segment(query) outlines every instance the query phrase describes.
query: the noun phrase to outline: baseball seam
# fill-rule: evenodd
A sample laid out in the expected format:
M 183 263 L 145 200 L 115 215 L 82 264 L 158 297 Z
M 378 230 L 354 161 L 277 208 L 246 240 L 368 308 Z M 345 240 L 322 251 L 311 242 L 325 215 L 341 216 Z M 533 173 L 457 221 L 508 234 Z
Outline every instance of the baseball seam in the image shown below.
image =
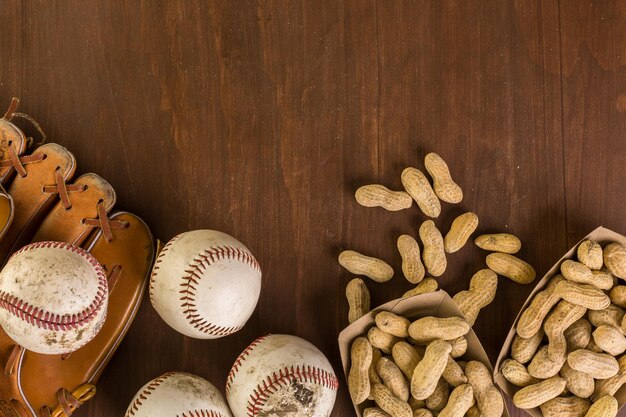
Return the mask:
M 98 289 L 94 299 L 90 305 L 80 312 L 71 315 L 69 314 L 62 315 L 44 310 L 43 308 L 36 307 L 23 300 L 18 297 L 3 291 L 0 292 L 0 308 L 7 310 L 7 311 L 34 326 L 48 330 L 64 330 L 76 329 L 90 322 L 92 318 L 96 316 L 103 307 L 103 301 L 106 295 L 108 283 L 102 267 L 95 257 L 88 252 L 80 248 L 65 242 L 57 242 L 45 241 L 31 244 L 26 246 L 15 252 L 12 256 L 31 250 L 41 248 L 58 248 L 68 250 L 82 256 L 93 266 L 98 278 Z
M 294 380 L 305 383 L 313 383 L 332 390 L 337 390 L 339 385 L 336 377 L 331 373 L 322 369 L 310 366 L 302 366 L 298 365 L 296 366 L 286 367 L 274 372 L 259 384 L 250 396 L 247 407 L 248 417 L 257 417 L 259 412 L 273 393 Z
M 160 269 L 160 265 L 163 261 L 164 256 L 167 254 L 172 246 L 183 234 L 182 233 L 175 236 L 162 248 L 155 261 L 150 278 L 149 285 L 149 295 L 152 302 L 153 298 L 153 294 L 157 271 Z
M 251 253 L 243 249 L 226 245 L 222 245 L 206 249 L 192 260 L 185 271 L 188 275 L 181 277 L 180 291 L 181 297 L 180 299 L 185 317 L 194 328 L 203 333 L 219 336 L 224 336 L 232 334 L 241 329 L 243 325 L 228 327 L 216 325 L 201 317 L 197 309 L 196 300 L 196 288 L 202 278 L 201 273 L 215 262 L 226 259 L 236 260 L 248 265 L 259 272 L 261 271 L 258 263 Z
M 148 384 L 141 392 L 137 394 L 136 398 L 126 412 L 125 417 L 130 417 L 135 415 L 141 405 L 143 405 L 143 401 L 147 400 L 148 398 L 156 389 L 159 386 L 168 378 L 174 374 L 174 372 L 168 372 L 155 379 Z
M 196 410 L 188 411 L 180 415 L 175 416 L 177 417 L 226 417 L 220 412 L 215 411 L 213 410 L 204 409 L 200 410 Z
M 232 383 L 235 376 L 242 364 L 250 354 L 251 354 L 255 347 L 265 340 L 269 335 L 265 335 L 267 336 L 262 336 L 253 341 L 237 358 L 232 366 L 228 376 L 226 384 L 225 389 L 226 394 L 228 395 Z

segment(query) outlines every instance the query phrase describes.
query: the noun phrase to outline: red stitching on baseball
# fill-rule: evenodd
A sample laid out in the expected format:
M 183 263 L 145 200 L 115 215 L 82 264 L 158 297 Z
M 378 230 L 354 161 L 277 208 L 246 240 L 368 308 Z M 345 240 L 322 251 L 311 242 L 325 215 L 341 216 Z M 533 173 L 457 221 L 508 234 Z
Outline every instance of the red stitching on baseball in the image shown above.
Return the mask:
M 150 382 L 142 391 L 143 392 L 138 393 L 136 398 L 125 414 L 125 417 L 130 417 L 135 415 L 141 405 L 143 405 L 143 401 L 147 400 L 148 398 L 156 388 L 162 384 L 168 377 L 172 376 L 176 372 L 168 372 Z
M 230 370 L 227 380 L 225 390 L 227 395 L 229 394 L 230 388 L 235 375 L 238 371 L 240 367 L 245 360 L 251 353 L 254 349 L 257 346 L 266 339 L 270 334 L 260 337 L 255 340 L 238 356 Z
M 156 275 L 156 271 L 160 270 L 160 265 L 163 261 L 164 256 L 165 256 L 172 246 L 184 233 L 180 233 L 172 238 L 162 249 L 155 261 L 150 278 L 149 285 L 149 295 L 152 302 L 153 297 L 153 293 Z
M 108 285 L 105 273 L 101 265 L 93 255 L 79 247 L 63 242 L 42 241 L 27 245 L 14 253 L 10 259 L 20 253 L 40 248 L 55 248 L 68 250 L 82 256 L 93 266 L 98 277 L 98 290 L 93 302 L 85 309 L 78 313 L 61 315 L 47 311 L 42 308 L 36 307 L 17 297 L 4 291 L 0 291 L 0 308 L 7 310 L 12 314 L 29 323 L 34 326 L 48 330 L 64 330 L 75 329 L 88 323 L 102 308 Z
M 175 417 L 225 417 L 222 413 L 211 410 L 204 409 L 202 410 L 198 410 L 188 411 L 184 413 L 182 415 L 178 415 Z
M 337 390 L 339 384 L 337 378 L 332 373 L 315 367 L 298 365 L 284 368 L 279 370 L 278 373 L 274 372 L 259 384 L 250 396 L 247 409 L 248 413 L 248 417 L 257 417 L 259 412 L 273 393 L 294 380 L 306 383 L 313 383 L 333 390 Z
M 187 275 L 182 277 L 181 289 L 179 292 L 181 295 L 180 301 L 186 318 L 193 327 L 204 333 L 219 336 L 225 336 L 236 332 L 241 329 L 243 325 L 228 327 L 219 326 L 212 323 L 201 317 L 197 310 L 196 299 L 196 287 L 200 282 L 201 276 L 200 271 L 206 269 L 215 262 L 225 259 L 232 259 L 237 260 L 250 266 L 260 273 L 261 271 L 259 264 L 250 252 L 240 248 L 225 245 L 208 248 L 194 258 L 189 265 L 189 269 L 186 270 Z

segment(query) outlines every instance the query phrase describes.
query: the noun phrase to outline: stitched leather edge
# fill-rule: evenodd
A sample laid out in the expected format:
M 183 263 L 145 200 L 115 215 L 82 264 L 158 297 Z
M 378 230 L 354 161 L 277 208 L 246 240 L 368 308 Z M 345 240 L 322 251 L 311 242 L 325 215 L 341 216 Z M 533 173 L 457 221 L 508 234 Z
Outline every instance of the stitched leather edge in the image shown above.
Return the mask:
M 135 400 L 126 412 L 125 417 L 133 417 L 139 411 L 139 407 L 143 405 L 143 401 L 147 400 L 150 396 L 162 383 L 176 372 L 168 372 L 155 379 L 145 388 L 137 396 Z M 220 412 L 207 409 L 197 409 L 195 410 L 190 410 L 176 415 L 176 417 L 226 417 Z
M 151 381 L 141 392 L 137 394 L 136 398 L 130 406 L 125 414 L 125 417 L 130 417 L 135 415 L 141 405 L 143 405 L 143 401 L 147 400 L 152 393 L 158 387 L 168 378 L 176 372 L 168 372 Z
M 151 302 L 153 302 L 153 294 L 157 271 L 160 269 L 160 264 L 162 263 L 165 256 L 169 251 L 173 245 L 179 238 L 183 236 L 184 233 L 180 233 L 172 238 L 161 250 L 156 259 L 154 263 L 150 277 L 149 284 L 149 294 Z
M 0 292 L 0 308 L 4 309 L 19 318 L 34 326 L 48 330 L 63 330 L 76 329 L 88 323 L 102 308 L 108 285 L 103 269 L 99 262 L 88 252 L 76 246 L 63 242 L 44 241 L 30 244 L 25 246 L 14 253 L 11 257 L 12 258 L 20 253 L 40 248 L 55 248 L 68 250 L 84 257 L 93 267 L 98 277 L 98 290 L 94 299 L 88 307 L 79 313 L 62 315 L 50 312 L 41 308 L 33 306 L 18 297 L 3 291 Z
M 226 384 L 225 389 L 226 394 L 228 395 L 230 390 L 231 385 L 235 376 L 242 364 L 246 359 L 252 352 L 254 348 L 264 341 L 267 337 L 271 336 L 269 333 L 268 335 L 262 336 L 253 341 L 237 358 L 234 363 L 228 375 Z
M 197 310 L 196 301 L 196 286 L 199 284 L 202 277 L 201 272 L 205 270 L 215 262 L 225 259 L 233 259 L 245 263 L 260 273 L 261 271 L 259 264 L 251 253 L 244 249 L 226 245 L 220 245 L 206 249 L 192 260 L 185 271 L 188 275 L 181 277 L 180 291 L 181 297 L 180 299 L 184 314 L 189 323 L 197 330 L 203 333 L 218 336 L 225 336 L 236 332 L 244 326 L 242 325 L 227 327 L 214 324 L 203 318 Z
M 339 385 L 338 380 L 334 374 L 316 367 L 296 365 L 298 366 L 285 367 L 267 376 L 256 388 L 251 394 L 248 402 L 247 411 L 248 417 L 258 417 L 258 413 L 272 395 L 278 390 L 292 381 L 295 380 L 306 383 L 313 383 L 332 390 L 337 390 Z

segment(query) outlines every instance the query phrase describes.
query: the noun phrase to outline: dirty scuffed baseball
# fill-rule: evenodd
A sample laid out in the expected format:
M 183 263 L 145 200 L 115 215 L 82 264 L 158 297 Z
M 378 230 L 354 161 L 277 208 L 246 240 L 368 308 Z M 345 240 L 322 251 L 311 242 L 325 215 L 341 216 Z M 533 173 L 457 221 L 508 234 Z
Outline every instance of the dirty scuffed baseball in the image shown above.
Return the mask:
M 38 242 L 26 246 L 15 253 L 9 260 L 0 273 L 0 324 L 7 334 L 18 344 L 31 351 L 44 354 L 66 354 L 75 351 L 93 339 L 101 328 L 106 317 L 108 298 L 108 286 L 105 273 L 101 265 L 92 255 L 80 248 L 67 243 L 57 242 Z
M 257 304 L 261 288 L 261 268 L 249 249 L 236 239 L 224 233 L 210 230 L 196 230 L 180 234 L 167 243 L 158 256 L 151 275 L 149 290 L 151 303 L 162 319 L 175 330 L 187 336 L 202 339 L 213 339 L 229 335 L 241 329 L 252 314 Z
M 169 372 L 149 382 L 140 389 L 131 402 L 124 417 L 162 417 L 185 416 L 221 417 L 232 417 L 224 398 L 214 385 L 202 378 L 191 374 L 179 372 Z
M 286 335 L 268 335 L 255 340 L 236 360 L 228 376 L 226 386 L 226 396 L 234 417 L 253 417 L 270 416 L 293 417 L 327 417 L 331 415 L 337 393 L 338 381 L 329 362 L 322 352 L 309 342 L 296 336 Z

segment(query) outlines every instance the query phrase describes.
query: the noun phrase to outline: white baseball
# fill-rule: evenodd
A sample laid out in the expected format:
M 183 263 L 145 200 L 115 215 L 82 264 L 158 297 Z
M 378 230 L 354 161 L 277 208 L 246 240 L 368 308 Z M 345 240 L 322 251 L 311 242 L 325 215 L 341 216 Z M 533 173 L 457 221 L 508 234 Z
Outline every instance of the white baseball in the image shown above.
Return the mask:
M 255 340 L 236 360 L 229 374 L 226 385 L 226 394 L 227 400 L 235 417 L 329 417 L 332 411 L 338 387 L 338 381 L 329 362 L 322 352 L 306 340 L 290 335 L 269 335 Z
M 24 247 L 12 255 L 0 273 L 0 325 L 14 341 L 25 348 L 34 352 L 46 354 L 66 354 L 75 351 L 91 340 L 101 328 L 106 317 L 108 298 L 108 285 L 105 273 L 101 265 L 91 254 L 80 248 L 68 243 L 58 242 L 37 242 Z
M 140 389 L 131 402 L 124 417 L 172 417 L 176 416 L 185 417 L 233 417 L 228 407 L 220 392 L 210 383 L 204 379 L 191 374 L 179 372 L 169 372 L 151 381 Z
M 257 304 L 261 288 L 261 270 L 257 261 L 248 249 L 239 241 L 225 233 L 209 230 L 195 230 L 178 235 L 165 245 L 155 263 L 151 277 L 149 290 L 151 302 L 158 313 L 165 322 L 180 333 L 191 337 L 203 339 L 213 339 L 229 335 L 241 329 L 252 314 Z

